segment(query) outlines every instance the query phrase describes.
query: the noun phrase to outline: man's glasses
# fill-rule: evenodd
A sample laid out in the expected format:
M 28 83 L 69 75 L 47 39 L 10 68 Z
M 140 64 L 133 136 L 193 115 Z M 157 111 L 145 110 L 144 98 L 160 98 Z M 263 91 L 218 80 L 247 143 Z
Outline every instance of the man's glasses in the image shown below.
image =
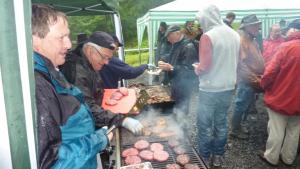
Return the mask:
M 98 54 L 100 55 L 103 60 L 111 61 L 110 60 L 112 59 L 108 56 L 104 56 L 103 54 L 101 54 L 100 50 L 99 52 L 97 48 L 93 46 L 93 47 Z

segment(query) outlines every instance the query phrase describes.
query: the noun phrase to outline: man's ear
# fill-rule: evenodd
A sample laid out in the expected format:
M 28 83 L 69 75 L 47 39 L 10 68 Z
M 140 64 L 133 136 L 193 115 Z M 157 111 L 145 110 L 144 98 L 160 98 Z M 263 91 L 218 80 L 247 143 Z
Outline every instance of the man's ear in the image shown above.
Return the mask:
M 32 35 L 32 42 L 33 50 L 38 52 L 39 50 L 39 46 L 41 43 L 41 38 L 35 35 Z

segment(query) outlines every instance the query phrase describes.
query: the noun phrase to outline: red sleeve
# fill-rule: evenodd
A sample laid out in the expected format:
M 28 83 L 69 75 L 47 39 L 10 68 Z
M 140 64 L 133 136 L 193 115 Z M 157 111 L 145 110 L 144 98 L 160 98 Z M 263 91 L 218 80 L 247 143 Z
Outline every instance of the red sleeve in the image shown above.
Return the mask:
M 203 35 L 200 40 L 199 51 L 199 56 L 200 64 L 198 69 L 200 70 L 200 74 L 207 72 L 210 69 L 212 61 L 212 51 L 213 53 L 212 45 L 211 41 L 207 35 Z

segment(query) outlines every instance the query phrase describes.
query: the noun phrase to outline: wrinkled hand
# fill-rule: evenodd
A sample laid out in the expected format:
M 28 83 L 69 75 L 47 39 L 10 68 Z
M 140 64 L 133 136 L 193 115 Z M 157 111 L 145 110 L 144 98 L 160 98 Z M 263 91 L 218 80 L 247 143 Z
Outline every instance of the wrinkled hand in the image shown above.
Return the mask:
M 163 70 L 168 71 L 170 71 L 174 69 L 174 68 L 171 64 L 161 61 L 158 62 L 158 67 Z
M 142 133 L 143 127 L 143 126 L 139 121 L 129 117 L 126 117 L 123 121 L 122 126 L 130 131 L 134 134 L 136 135 L 140 135 Z

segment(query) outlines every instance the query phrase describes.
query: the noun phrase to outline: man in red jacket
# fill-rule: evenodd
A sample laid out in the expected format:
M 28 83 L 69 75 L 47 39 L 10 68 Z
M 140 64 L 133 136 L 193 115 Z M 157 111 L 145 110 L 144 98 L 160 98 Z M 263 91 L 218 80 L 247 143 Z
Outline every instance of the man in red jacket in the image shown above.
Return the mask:
M 265 92 L 264 100 L 267 107 L 269 117 L 268 128 L 269 135 L 267 140 L 265 152 L 260 154 L 260 157 L 266 162 L 272 165 L 277 165 L 280 157 L 284 164 L 291 165 L 295 159 L 297 152 L 300 130 L 300 79 L 298 75 L 300 74 L 300 19 L 296 19 L 289 24 L 288 29 L 289 27 L 287 42 L 281 44 L 278 50 L 275 54 L 274 57 L 267 66 L 261 81 L 261 85 Z

